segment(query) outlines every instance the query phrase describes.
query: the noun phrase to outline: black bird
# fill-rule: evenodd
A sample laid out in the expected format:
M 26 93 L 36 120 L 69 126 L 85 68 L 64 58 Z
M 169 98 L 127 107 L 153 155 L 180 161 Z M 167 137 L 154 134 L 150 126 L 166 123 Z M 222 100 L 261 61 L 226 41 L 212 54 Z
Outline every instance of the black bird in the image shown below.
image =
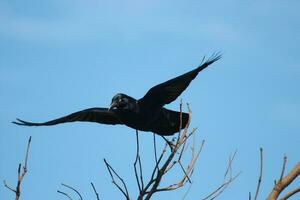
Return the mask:
M 179 131 L 180 117 L 180 112 L 170 110 L 163 107 L 166 104 L 173 102 L 188 86 L 193 79 L 197 76 L 200 71 L 221 58 L 221 54 L 214 54 L 202 64 L 193 70 L 182 75 L 155 86 L 150 89 L 143 98 L 137 100 L 125 94 L 118 93 L 113 97 L 109 108 L 91 108 L 70 114 L 66 116 L 43 123 L 36 123 L 24 121 L 20 119 L 13 122 L 14 124 L 28 126 L 49 126 L 64 123 L 78 121 L 96 122 L 102 124 L 111 124 L 109 125 L 123 124 L 134 129 L 144 131 L 150 131 L 162 136 L 169 136 Z M 182 129 L 186 126 L 189 117 L 189 113 L 182 113 Z

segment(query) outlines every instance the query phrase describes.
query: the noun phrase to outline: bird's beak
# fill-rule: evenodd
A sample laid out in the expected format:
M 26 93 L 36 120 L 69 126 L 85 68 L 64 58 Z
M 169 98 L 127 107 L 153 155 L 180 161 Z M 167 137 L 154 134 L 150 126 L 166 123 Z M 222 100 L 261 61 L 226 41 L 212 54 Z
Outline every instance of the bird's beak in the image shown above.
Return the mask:
M 109 110 L 114 110 L 112 109 L 117 108 L 117 103 L 116 102 L 112 102 L 108 109 Z

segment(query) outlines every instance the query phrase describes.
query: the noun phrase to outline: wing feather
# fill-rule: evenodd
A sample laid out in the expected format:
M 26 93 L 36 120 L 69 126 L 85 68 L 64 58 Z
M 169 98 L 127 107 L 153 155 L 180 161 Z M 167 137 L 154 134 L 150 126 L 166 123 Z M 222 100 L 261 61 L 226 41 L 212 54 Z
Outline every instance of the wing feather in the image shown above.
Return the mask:
M 41 123 L 28 122 L 20 119 L 16 119 L 18 120 L 16 121 L 11 122 L 18 125 L 29 126 L 49 126 L 64 123 L 79 121 L 91 122 L 95 122 L 103 124 L 113 124 L 111 125 L 118 124 L 122 124 L 122 123 L 114 112 L 110 111 L 106 108 L 90 108 L 80 111 L 76 112 L 66 116 L 49 121 Z
M 150 89 L 143 98 L 140 99 L 139 102 L 142 106 L 150 108 L 161 107 L 172 102 L 173 101 L 186 89 L 193 79 L 197 76 L 199 72 L 206 68 L 208 66 L 221 58 L 221 55 L 217 53 L 218 54 L 213 54 L 208 60 L 201 65 L 195 69 L 182 75 L 155 86 Z

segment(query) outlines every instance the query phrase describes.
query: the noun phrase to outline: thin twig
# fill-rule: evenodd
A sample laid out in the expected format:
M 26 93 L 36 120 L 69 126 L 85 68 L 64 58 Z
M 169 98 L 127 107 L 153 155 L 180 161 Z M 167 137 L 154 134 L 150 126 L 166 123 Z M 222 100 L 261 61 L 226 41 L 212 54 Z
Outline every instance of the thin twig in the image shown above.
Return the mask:
M 97 192 L 95 187 L 93 183 L 91 181 L 91 185 L 96 196 L 97 200 L 100 200 L 99 195 Z
M 224 180 L 227 176 L 229 172 L 229 177 L 232 177 L 232 172 L 231 174 L 232 170 L 232 163 L 235 158 L 237 151 L 236 149 L 232 157 L 230 154 L 227 168 L 225 172 L 224 178 Z
M 282 181 L 283 175 L 284 177 L 285 167 L 286 169 L 287 156 L 285 155 L 284 154 L 283 163 L 282 169 L 279 181 Z
M 143 173 L 141 161 L 141 159 L 139 155 L 138 157 L 139 170 L 140 176 L 141 187 L 142 191 L 144 188 Z
M 232 181 L 224 185 L 225 186 L 221 189 L 219 191 L 213 198 L 210 199 L 212 200 L 216 198 L 225 191 L 230 184 L 231 182 L 235 180 L 235 178 L 237 178 L 240 174 L 242 172 L 240 172 L 234 177 L 233 177 Z
M 187 196 L 190 191 L 191 187 L 192 189 L 192 184 L 190 184 L 187 190 L 183 196 L 182 200 L 186 199 Z
M 57 192 L 65 196 L 70 200 L 72 200 L 72 199 L 67 193 L 57 190 Z
M 29 154 L 29 152 L 31 141 L 31 136 L 30 136 L 28 141 L 26 153 L 25 158 L 25 164 L 23 170 L 24 170 L 23 173 L 24 174 L 23 177 L 27 171 L 27 166 Z
M 111 177 L 113 183 L 122 193 L 126 198 L 127 200 L 131 199 L 129 198 L 129 194 L 127 188 L 127 187 L 124 181 L 116 172 L 109 164 L 106 160 L 105 158 L 104 161 Z M 113 175 L 114 173 L 117 177 L 122 183 L 125 190 L 125 191 L 121 188 L 115 180 Z
M 80 200 L 82 200 L 83 199 L 80 193 L 74 188 L 66 184 L 62 183 L 61 184 L 61 185 L 68 188 L 72 190 L 79 196 Z
M 134 164 L 134 169 L 136 180 L 138 187 L 138 188 L 141 193 L 142 189 L 140 181 L 137 170 L 137 163 L 139 159 L 139 139 L 138 132 L 136 129 L 136 158 Z
M 202 140 L 200 148 L 196 155 L 192 164 L 193 166 L 190 173 L 190 177 L 192 175 L 195 167 L 196 161 L 198 160 L 199 156 L 203 149 L 204 148 L 205 140 Z
M 189 176 L 183 166 L 181 162 L 180 161 L 178 162 L 185 176 L 189 182 L 190 183 L 192 183 L 191 178 L 190 180 Z
M 257 185 L 256 191 L 255 195 L 254 200 L 258 200 L 257 199 L 259 192 L 262 179 L 263 167 L 263 148 L 260 148 L 260 172 Z
M 220 195 L 221 193 L 218 192 L 221 191 L 223 192 L 224 191 L 223 187 L 224 188 L 226 189 L 228 185 L 236 179 L 241 173 L 240 171 L 237 175 L 232 178 L 231 178 L 227 181 L 223 183 L 215 190 L 207 196 L 201 200 L 213 199 Z M 217 194 L 214 196 L 212 195 Z M 213 198 L 210 198 L 211 197 Z
M 157 171 L 159 169 L 157 157 L 157 153 L 156 142 L 156 137 L 154 132 L 153 134 L 153 139 L 154 149 L 155 163 L 156 165 L 155 166 Z
M 180 99 L 180 112 L 179 110 L 180 114 L 179 125 L 179 136 L 182 128 L 182 99 Z M 178 136 L 178 138 L 179 138 L 179 137 Z
M 15 193 L 16 193 L 16 190 L 12 189 L 6 182 L 5 179 L 3 182 L 5 187 Z
M 198 154 L 193 153 L 192 156 L 191 160 L 187 168 L 185 170 L 183 167 L 184 175 L 177 183 L 170 185 L 169 186 L 157 189 L 158 193 L 160 191 L 168 191 L 177 189 L 183 186 L 186 182 L 191 176 L 195 167 L 195 164 L 198 159 L 199 156 L 203 148 L 204 144 L 204 139 L 201 144 L 200 150 L 196 153 Z M 194 147 L 193 146 L 192 150 L 193 148 L 193 152 L 194 151 Z M 192 184 L 191 182 L 190 187 Z M 179 163 L 179 162 L 180 161 L 176 162 Z
M 166 152 L 167 152 L 166 149 L 168 145 L 166 142 L 165 145 L 155 166 L 152 172 L 152 174 L 149 181 L 147 185 L 145 186 L 144 191 L 141 191 L 143 192 L 139 194 L 143 195 L 147 193 L 146 192 L 149 188 L 156 180 L 156 178 L 154 178 L 154 177 L 156 170 L 158 174 L 159 170 L 159 164 L 161 161 Z
M 231 155 L 229 158 L 228 164 L 225 173 L 223 183 L 217 188 L 212 192 L 202 199 L 203 200 L 208 200 L 208 199 L 212 200 L 216 198 L 225 191 L 226 188 L 242 173 L 240 172 L 233 177 L 232 176 L 232 164 L 235 157 L 237 151 L 236 150 L 232 157 Z M 229 178 L 228 176 L 229 174 Z

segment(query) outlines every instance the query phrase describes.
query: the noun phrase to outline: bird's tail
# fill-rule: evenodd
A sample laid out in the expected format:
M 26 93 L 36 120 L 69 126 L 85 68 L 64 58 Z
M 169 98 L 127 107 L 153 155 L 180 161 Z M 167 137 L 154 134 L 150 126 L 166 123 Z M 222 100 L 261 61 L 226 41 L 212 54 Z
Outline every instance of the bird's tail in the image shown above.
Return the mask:
M 185 128 L 188 122 L 189 118 L 189 114 L 187 113 L 182 112 L 182 114 L 179 112 L 163 108 L 163 110 L 157 121 L 153 126 L 153 130 L 152 131 L 160 135 L 167 136 L 169 136 L 174 134 L 177 132 L 179 132 L 179 128 L 183 129 L 184 128 Z M 179 116 L 182 115 L 182 117 Z

